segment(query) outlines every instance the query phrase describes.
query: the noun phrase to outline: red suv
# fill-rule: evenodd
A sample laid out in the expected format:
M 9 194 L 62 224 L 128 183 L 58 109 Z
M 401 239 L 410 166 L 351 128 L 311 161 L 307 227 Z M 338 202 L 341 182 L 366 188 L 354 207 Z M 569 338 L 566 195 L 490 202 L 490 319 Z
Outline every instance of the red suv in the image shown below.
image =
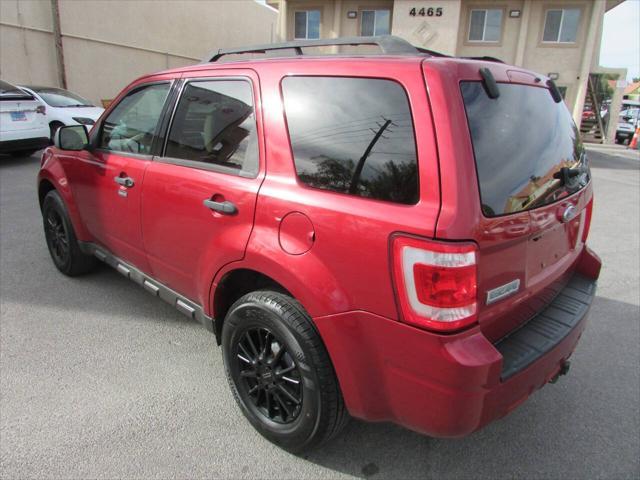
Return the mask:
M 142 77 L 126 87 L 90 131 L 79 125 L 59 129 L 53 146 L 44 152 L 37 184 L 47 243 L 56 267 L 67 276 L 88 272 L 97 258 L 214 332 L 221 346 L 228 382 L 243 413 L 261 434 L 286 449 L 299 452 L 337 434 L 349 416 L 372 421 L 390 421 L 436 437 L 461 437 L 510 412 L 540 387 L 568 371 L 568 360 L 584 329 L 602 262 L 586 245 L 592 213 L 593 197 L 588 165 L 578 131 L 555 84 L 545 77 L 492 59 L 453 58 L 416 48 L 395 36 L 295 42 L 220 52 L 200 64 Z M 310 48 L 330 44 L 334 50 L 357 44 L 378 44 L 382 54 L 307 55 Z M 268 53 L 272 58 L 220 61 L 244 53 Z

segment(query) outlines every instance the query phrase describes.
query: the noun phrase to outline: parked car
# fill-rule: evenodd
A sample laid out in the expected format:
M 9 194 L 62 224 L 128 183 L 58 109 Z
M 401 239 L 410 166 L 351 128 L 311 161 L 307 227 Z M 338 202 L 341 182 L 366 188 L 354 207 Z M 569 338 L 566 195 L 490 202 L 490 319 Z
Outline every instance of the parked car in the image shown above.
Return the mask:
M 56 130 L 62 126 L 83 124 L 91 127 L 100 116 L 104 110 L 102 107 L 98 107 L 89 101 L 78 95 L 67 90 L 55 87 L 33 86 L 20 85 L 20 88 L 32 95 L 46 105 L 45 113 L 47 122 L 49 126 L 50 136 L 52 141 Z
M 418 49 L 396 36 L 307 41 L 219 52 L 201 64 L 144 76 L 124 89 L 89 134 L 84 126 L 61 127 L 43 158 L 38 190 L 47 244 L 55 266 L 65 275 L 85 274 L 99 259 L 214 332 L 220 345 L 229 385 L 242 413 L 264 437 L 291 451 L 302 451 L 336 435 L 350 416 L 371 421 L 390 421 L 435 437 L 463 437 L 512 411 L 536 390 L 569 370 L 569 359 L 583 331 L 602 262 L 586 245 L 594 205 L 590 174 L 579 133 L 556 85 L 544 76 L 498 62 L 448 57 Z M 225 54 L 359 43 L 380 45 L 384 55 L 287 57 L 219 62 Z M 572 409 L 558 404 L 569 423 Z
M 640 124 L 639 122 L 640 106 L 640 102 L 625 100 L 621 111 L 618 118 L 619 118 L 616 132 L 616 143 L 628 144 L 631 140 L 636 130 Z
M 49 145 L 49 130 L 44 118 L 44 105 L 32 95 L 25 92 L 6 82 L 0 80 L 0 153 L 28 156 Z

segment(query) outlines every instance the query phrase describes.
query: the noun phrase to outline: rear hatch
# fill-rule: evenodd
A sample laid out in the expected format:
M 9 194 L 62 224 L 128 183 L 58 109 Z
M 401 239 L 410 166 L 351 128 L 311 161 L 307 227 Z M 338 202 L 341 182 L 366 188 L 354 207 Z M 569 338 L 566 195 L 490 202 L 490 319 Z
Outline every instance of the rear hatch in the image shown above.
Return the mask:
M 16 131 L 33 129 L 42 126 L 44 116 L 36 113 L 38 108 L 43 108 L 42 103 L 38 101 L 31 95 L 5 82 L 0 81 L 0 125 L 3 132 Z
M 487 82 L 478 73 L 483 64 L 479 62 L 471 62 L 458 72 L 462 75 L 456 86 L 457 103 L 461 108 L 458 142 L 468 147 L 452 161 L 457 163 L 457 175 L 467 175 L 466 182 L 458 182 L 456 195 L 447 197 L 447 188 L 443 188 L 443 211 L 438 226 L 438 235 L 445 239 L 473 239 L 478 245 L 478 318 L 483 332 L 491 340 L 498 340 L 532 317 L 550 303 L 568 280 L 583 248 L 590 218 L 591 200 L 590 173 L 578 130 L 564 102 L 558 96 L 554 97 L 545 79 L 501 65 L 491 65 L 499 94 L 496 99 Z M 470 224 L 466 226 L 458 219 L 447 226 L 446 202 L 454 202 L 459 213 Z M 446 168 L 441 159 L 441 175 L 446 175 Z

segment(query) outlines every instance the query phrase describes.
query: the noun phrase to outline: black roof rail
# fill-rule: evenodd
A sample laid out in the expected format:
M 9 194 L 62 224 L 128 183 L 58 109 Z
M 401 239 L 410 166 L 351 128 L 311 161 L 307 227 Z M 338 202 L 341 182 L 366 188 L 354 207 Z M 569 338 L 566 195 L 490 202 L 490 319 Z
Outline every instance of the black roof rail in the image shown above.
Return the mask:
M 203 59 L 203 63 L 215 62 L 225 55 L 249 53 L 265 53 L 269 51 L 293 49 L 297 55 L 303 55 L 302 48 L 309 47 L 338 46 L 376 45 L 380 48 L 383 54 L 398 55 L 414 55 L 424 53 L 434 56 L 447 56 L 436 52 L 415 47 L 405 40 L 399 37 L 390 35 L 381 35 L 383 36 L 360 37 L 345 37 L 328 39 L 308 40 L 299 40 L 287 42 L 261 45 L 240 48 L 222 49 L 213 52 Z

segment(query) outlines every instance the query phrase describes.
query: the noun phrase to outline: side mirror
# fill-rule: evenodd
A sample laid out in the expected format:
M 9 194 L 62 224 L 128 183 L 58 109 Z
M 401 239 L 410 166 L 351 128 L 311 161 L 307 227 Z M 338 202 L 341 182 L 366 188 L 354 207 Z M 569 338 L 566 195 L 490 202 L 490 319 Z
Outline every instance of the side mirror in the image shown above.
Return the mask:
M 62 150 L 79 151 L 87 148 L 89 143 L 88 132 L 85 125 L 74 125 L 70 126 L 64 126 L 59 128 L 54 135 L 54 145 L 58 148 Z

